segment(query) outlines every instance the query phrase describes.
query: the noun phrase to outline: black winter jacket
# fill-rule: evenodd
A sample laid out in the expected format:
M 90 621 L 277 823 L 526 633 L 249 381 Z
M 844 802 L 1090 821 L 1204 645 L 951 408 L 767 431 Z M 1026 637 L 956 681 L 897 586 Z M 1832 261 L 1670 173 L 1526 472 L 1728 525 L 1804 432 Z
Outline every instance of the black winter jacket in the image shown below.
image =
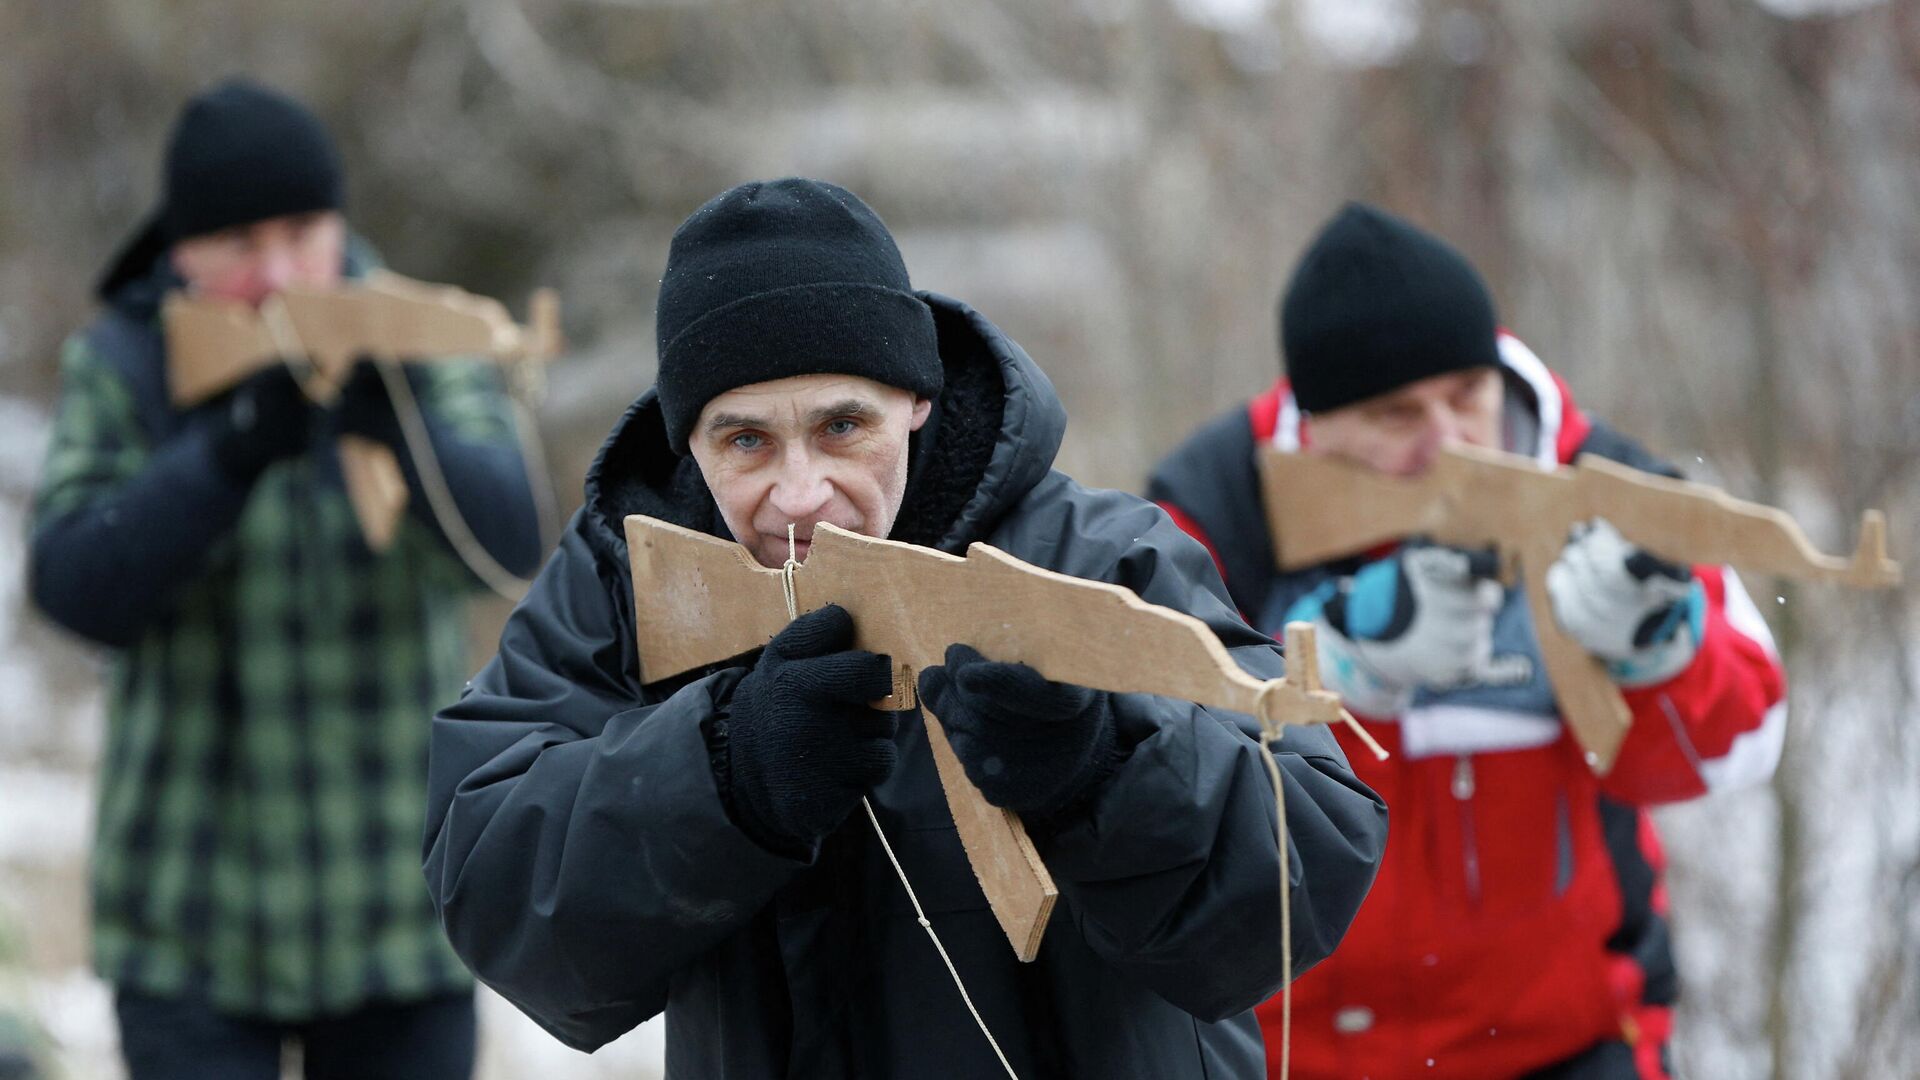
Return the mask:
M 567 1044 L 591 1050 L 665 1009 L 671 1077 L 988 1077 L 1001 1075 L 859 812 L 801 861 L 761 848 L 733 823 L 709 763 L 709 732 L 745 667 L 722 667 L 655 687 L 638 670 L 622 517 L 643 512 L 727 536 L 692 460 L 671 455 L 652 393 L 622 419 L 587 477 L 585 507 L 502 635 L 499 655 L 434 723 L 425 871 L 454 947 L 481 977 Z M 880 821 L 986 1020 L 1021 1077 L 1261 1077 L 1265 1063 L 1251 1008 L 1278 989 L 1281 974 L 1274 800 L 1250 719 L 1159 697 L 1118 695 L 1114 705 L 1126 759 L 1084 805 L 1035 835 L 1062 896 L 1036 962 L 1017 964 L 971 873 L 943 799 L 918 714 L 901 716 L 898 768 L 871 798 Z M 956 553 L 977 539 L 1064 574 L 1115 582 L 1207 621 L 1250 673 L 1281 674 L 1279 649 L 1237 619 L 1206 553 L 1154 506 L 1128 494 L 1085 489 L 1051 468 L 1066 420 L 1049 382 L 1020 348 L 965 304 L 924 293 L 936 316 L 948 389 L 915 445 L 907 495 L 893 536 Z M 1370 885 L 1385 839 L 1385 808 L 1351 773 L 1334 739 L 1323 729 L 1291 729 L 1281 746 L 1290 829 L 1295 967 L 1304 970 L 1336 945 Z

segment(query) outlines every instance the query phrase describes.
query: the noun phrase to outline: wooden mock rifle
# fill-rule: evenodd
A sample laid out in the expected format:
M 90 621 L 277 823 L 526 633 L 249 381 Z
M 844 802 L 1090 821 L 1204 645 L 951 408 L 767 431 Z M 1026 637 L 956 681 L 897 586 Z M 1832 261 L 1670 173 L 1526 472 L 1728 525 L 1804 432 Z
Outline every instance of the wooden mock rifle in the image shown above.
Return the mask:
M 1243 672 L 1205 623 L 1186 613 L 1147 603 L 1123 586 L 1080 579 L 1035 567 L 983 543 L 972 544 L 965 559 L 918 546 L 860 535 L 823 523 L 816 525 L 807 561 L 792 571 L 795 610 L 801 614 L 835 602 L 852 614 L 858 648 L 890 656 L 895 667 L 894 692 L 875 707 L 921 710 L 939 776 L 967 856 L 997 920 L 1022 962 L 1035 957 L 1058 891 L 1017 816 L 987 802 L 965 776 L 937 718 L 916 697 L 917 672 L 942 662 L 948 644 L 967 642 L 992 659 L 1029 664 L 1048 679 L 1110 692 L 1158 694 L 1256 717 L 1268 741 L 1279 738 L 1284 725 L 1346 722 L 1371 743 L 1332 693 L 1320 688 L 1311 625 L 1287 627 L 1289 678 L 1262 680 Z M 741 545 L 641 515 L 624 519 L 632 570 L 641 679 L 651 684 L 762 648 L 789 621 L 783 570 L 762 568 Z
M 171 400 L 176 407 L 192 406 L 213 397 L 272 364 L 290 364 L 308 396 L 318 403 L 332 402 L 358 358 L 422 360 L 483 357 L 510 364 L 551 361 L 561 349 L 557 296 L 549 289 L 533 293 L 529 326 L 517 325 L 499 302 L 451 286 L 422 283 L 384 270 L 377 270 L 329 290 L 289 287 L 267 298 L 257 310 L 245 303 L 173 293 L 163 303 Z M 390 448 L 350 434 L 339 441 L 345 485 L 361 531 L 371 549 L 382 552 L 391 542 L 408 496 L 402 474 Z
M 1886 556 L 1885 520 L 1876 510 L 1864 513 L 1854 555 L 1849 560 L 1819 553 L 1793 519 L 1780 509 L 1737 499 L 1707 485 L 1654 475 L 1590 454 L 1571 467 L 1547 469 L 1522 456 L 1470 446 L 1454 446 L 1442 452 L 1428 472 L 1417 478 L 1396 478 L 1328 455 L 1261 449 L 1259 461 L 1268 526 L 1278 566 L 1283 572 L 1361 553 L 1414 535 L 1461 548 L 1497 547 L 1508 582 L 1523 580 L 1545 667 L 1566 718 L 1596 774 L 1609 772 L 1632 719 L 1620 691 L 1597 660 L 1562 630 L 1552 612 L 1544 577 L 1577 524 L 1599 516 L 1612 523 L 1627 540 L 1665 559 L 1682 563 L 1726 564 L 1757 573 L 1863 588 L 1890 588 L 1900 583 L 1900 566 Z

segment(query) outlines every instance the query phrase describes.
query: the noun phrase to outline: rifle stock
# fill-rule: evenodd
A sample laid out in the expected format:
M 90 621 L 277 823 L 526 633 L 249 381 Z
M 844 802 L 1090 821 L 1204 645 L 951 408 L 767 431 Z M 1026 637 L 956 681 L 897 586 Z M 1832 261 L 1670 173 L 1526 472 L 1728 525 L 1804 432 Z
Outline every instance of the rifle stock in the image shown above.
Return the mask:
M 290 287 L 268 298 L 258 310 L 239 302 L 172 294 L 162 304 L 167 343 L 169 396 L 176 407 L 188 407 L 212 398 L 273 363 L 295 364 L 307 395 L 317 402 L 332 402 L 355 361 L 362 357 L 417 360 L 451 357 L 489 357 L 503 362 L 551 360 L 561 349 L 557 295 L 547 288 L 534 292 L 528 326 L 516 325 L 500 302 L 450 286 L 428 284 L 385 271 L 375 271 L 362 280 L 326 290 Z M 361 532 L 372 551 L 383 551 L 391 542 L 408 498 L 398 461 L 386 446 L 358 439 L 358 445 L 342 446 L 344 480 Z
M 168 349 L 170 396 L 176 406 L 189 406 L 210 398 L 270 364 L 295 361 L 311 365 L 305 379 L 315 400 L 329 400 L 354 362 L 362 357 L 415 360 L 449 357 L 487 357 L 503 362 L 552 359 L 561 350 L 557 296 L 550 290 L 536 290 L 530 305 L 530 324 L 518 326 L 498 301 L 450 286 L 424 283 L 385 271 L 374 271 L 364 279 L 331 289 L 288 287 L 265 301 L 258 310 L 239 302 L 171 293 L 162 306 Z
M 1029 664 L 1049 679 L 1111 692 L 1159 694 L 1255 716 L 1272 738 L 1287 724 L 1351 722 L 1335 695 L 1320 688 L 1310 627 L 1289 628 L 1289 663 L 1298 678 L 1261 680 L 1242 671 L 1206 624 L 1184 613 L 1146 603 L 1124 587 L 1074 578 L 1033 566 L 984 544 L 973 544 L 964 559 L 908 544 L 862 536 L 822 523 L 815 527 L 808 559 L 793 575 L 794 609 L 803 613 L 836 602 L 853 614 L 857 647 L 890 656 L 895 668 L 894 692 L 876 708 L 915 708 L 917 672 L 943 662 L 947 645 L 964 641 L 994 659 Z M 759 566 L 741 545 L 636 514 L 624 520 L 634 587 L 639 675 L 647 685 L 740 656 L 766 644 L 788 621 L 782 571 Z M 966 778 L 937 718 L 922 705 L 930 747 L 964 847 L 997 919 L 1021 961 L 1034 959 L 1057 893 L 1017 816 L 987 802 Z
M 1866 588 L 1893 588 L 1901 582 L 1901 567 L 1887 556 L 1885 518 L 1877 509 L 1863 512 L 1855 549 L 1850 557 L 1829 556 L 1814 547 L 1791 516 L 1777 508 L 1736 499 L 1707 485 L 1648 474 L 1595 455 L 1583 455 L 1573 469 L 1586 517 L 1604 517 L 1636 544 L 1675 561 L 1732 565 L 1751 572 L 1811 582 Z
M 1674 562 L 1730 565 L 1760 573 L 1866 588 L 1892 587 L 1900 582 L 1900 567 L 1886 555 L 1884 519 L 1875 511 L 1863 515 L 1858 545 L 1850 558 L 1819 553 L 1789 514 L 1775 508 L 1740 500 L 1706 485 L 1654 475 L 1587 454 L 1572 467 L 1545 468 L 1527 458 L 1475 447 L 1449 447 L 1420 478 L 1391 477 L 1329 456 L 1261 449 L 1259 462 L 1266 514 L 1278 568 L 1287 571 L 1357 554 L 1414 535 L 1462 548 L 1497 547 L 1509 577 L 1523 580 L 1545 666 L 1564 715 L 1597 773 L 1610 770 L 1631 720 L 1624 700 L 1601 664 L 1561 630 L 1549 603 L 1544 576 L 1577 523 L 1604 517 L 1631 542 Z

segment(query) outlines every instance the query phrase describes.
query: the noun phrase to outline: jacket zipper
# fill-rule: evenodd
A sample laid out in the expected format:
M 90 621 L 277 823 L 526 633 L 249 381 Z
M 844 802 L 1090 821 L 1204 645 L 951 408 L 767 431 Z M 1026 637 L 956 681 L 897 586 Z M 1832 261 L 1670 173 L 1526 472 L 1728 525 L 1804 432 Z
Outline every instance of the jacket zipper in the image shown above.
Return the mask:
M 1461 826 L 1464 868 L 1469 900 L 1477 907 L 1482 900 L 1482 890 L 1473 801 L 1476 787 L 1474 771 L 1471 756 L 1463 755 L 1457 758 L 1451 782 L 1451 793 L 1459 805 Z

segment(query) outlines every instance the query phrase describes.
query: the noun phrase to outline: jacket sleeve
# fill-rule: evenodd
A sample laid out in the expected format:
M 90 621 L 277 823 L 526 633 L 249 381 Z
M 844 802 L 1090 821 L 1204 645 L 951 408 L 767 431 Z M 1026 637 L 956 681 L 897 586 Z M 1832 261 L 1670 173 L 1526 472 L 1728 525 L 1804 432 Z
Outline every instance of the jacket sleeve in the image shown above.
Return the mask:
M 694 680 L 662 700 L 645 700 L 618 596 L 626 581 L 597 561 L 577 521 L 504 628 L 497 656 L 432 724 L 425 868 L 431 894 L 455 950 L 479 976 L 566 1044 L 588 1051 L 664 1009 L 671 979 L 688 962 L 742 929 L 802 864 L 761 849 L 730 822 L 715 786 L 702 726 L 730 693 L 739 668 Z
M 206 425 L 190 423 L 156 446 L 140 422 L 134 391 L 81 336 L 66 345 L 51 440 L 35 502 L 29 554 L 29 590 L 35 604 L 55 621 L 80 636 L 108 646 L 128 646 L 165 607 L 180 586 L 202 572 L 210 547 L 233 527 L 247 501 L 248 489 L 225 476 L 215 464 Z
M 470 359 L 403 365 L 404 375 L 418 402 L 432 453 L 432 466 L 444 483 L 463 524 L 483 550 L 511 574 L 527 577 L 538 568 L 542 542 L 533 485 L 546 479 L 533 477 L 523 456 L 518 424 L 496 365 Z M 452 546 L 427 494 L 421 470 L 401 431 L 396 409 L 391 429 L 384 437 L 394 449 L 410 494 L 408 510 L 431 531 Z
M 1282 978 L 1276 800 L 1252 718 L 1147 695 L 1116 695 L 1115 710 L 1128 755 L 1087 804 L 1037 837 L 1080 933 L 1101 958 L 1195 1016 L 1211 1022 L 1248 1010 L 1280 988 Z M 1295 976 L 1327 956 L 1343 936 L 1377 872 L 1386 836 L 1386 808 L 1354 775 L 1330 732 L 1295 726 L 1275 750 L 1285 781 Z M 1059 553 L 1054 570 L 1124 584 L 1146 600 L 1189 612 L 1208 623 L 1243 668 L 1264 679 L 1284 673 L 1278 646 L 1237 619 L 1206 552 L 1155 506 L 1115 493 L 1089 493 L 1089 498 L 1057 499 L 1036 524 Z
M 1257 618 L 1267 601 L 1266 588 L 1273 576 L 1274 559 L 1260 492 L 1255 441 L 1247 408 L 1239 407 L 1216 417 L 1188 438 L 1155 467 L 1147 484 L 1147 498 L 1159 505 L 1183 531 L 1195 538 L 1211 555 L 1231 599 L 1245 618 Z
M 1770 777 L 1782 752 L 1786 715 L 1784 672 L 1768 627 L 1732 568 L 1698 565 L 1692 569 L 1706 597 L 1698 651 L 1689 665 L 1666 683 L 1623 691 L 1633 721 L 1612 769 L 1602 782 L 1603 790 L 1619 800 L 1643 805 L 1682 800 L 1764 781 Z M 1578 451 L 1596 454 L 1657 475 L 1680 477 L 1680 471 L 1597 419 Z
M 1786 714 L 1784 673 L 1767 626 L 1732 568 L 1697 565 L 1693 571 L 1707 598 L 1700 645 L 1690 664 L 1666 683 L 1623 691 L 1633 721 L 1613 768 L 1601 783 L 1604 791 L 1620 800 L 1641 804 L 1676 801 L 1766 781 L 1771 775 L 1782 752 Z

